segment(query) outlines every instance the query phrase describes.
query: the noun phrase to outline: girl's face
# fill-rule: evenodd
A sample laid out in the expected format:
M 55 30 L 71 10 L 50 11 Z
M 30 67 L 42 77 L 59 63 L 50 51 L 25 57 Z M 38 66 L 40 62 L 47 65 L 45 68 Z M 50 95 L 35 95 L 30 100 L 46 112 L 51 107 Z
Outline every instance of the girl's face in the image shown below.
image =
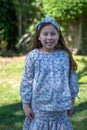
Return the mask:
M 59 36 L 57 29 L 51 24 L 47 25 L 46 25 L 43 27 L 42 28 L 40 32 L 40 34 L 38 38 L 38 41 L 39 39 L 42 45 L 42 49 L 45 51 L 49 52 L 54 50 L 56 45 L 58 44 Z

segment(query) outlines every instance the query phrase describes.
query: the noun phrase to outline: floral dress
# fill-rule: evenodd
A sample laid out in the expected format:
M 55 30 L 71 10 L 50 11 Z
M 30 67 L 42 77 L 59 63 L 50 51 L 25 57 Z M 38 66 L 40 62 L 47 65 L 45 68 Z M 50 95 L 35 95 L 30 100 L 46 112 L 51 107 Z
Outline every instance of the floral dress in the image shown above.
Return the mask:
M 68 116 L 67 111 L 68 110 L 72 109 L 72 99 L 74 99 L 78 94 L 78 80 L 77 75 L 75 71 L 70 73 L 69 70 L 69 59 L 68 54 L 64 51 L 60 49 L 49 53 L 42 52 L 42 51 L 38 49 L 35 49 L 30 52 L 29 53 L 26 58 L 25 65 L 24 69 L 21 83 L 20 92 L 22 98 L 22 102 L 25 103 L 29 103 L 34 113 L 34 119 L 30 120 L 30 119 L 26 117 L 23 130 L 73 130 L 72 125 Z

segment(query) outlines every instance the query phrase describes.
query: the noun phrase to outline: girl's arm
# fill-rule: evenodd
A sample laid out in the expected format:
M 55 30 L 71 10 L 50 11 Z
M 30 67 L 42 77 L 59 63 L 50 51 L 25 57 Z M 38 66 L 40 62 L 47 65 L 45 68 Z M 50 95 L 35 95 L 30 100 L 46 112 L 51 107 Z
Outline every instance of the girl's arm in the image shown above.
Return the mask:
M 32 87 L 34 76 L 34 62 L 32 57 L 30 56 L 32 55 L 28 55 L 26 59 L 23 73 L 20 87 L 20 93 L 22 100 L 24 111 L 26 116 L 30 118 L 30 120 L 33 116 L 33 113 L 31 109 L 29 104 L 31 104 L 32 96 Z
M 75 72 L 71 72 L 70 75 L 69 80 L 70 84 L 70 88 L 72 100 L 72 109 L 70 110 L 68 110 L 68 115 L 70 116 L 72 114 L 73 106 L 74 108 L 75 99 L 78 95 L 79 89 L 78 78 L 76 72 L 74 71 Z
M 74 71 L 70 73 L 69 79 L 69 83 L 71 94 L 73 104 L 75 99 L 78 95 L 79 89 L 78 79 L 77 75 L 75 71 Z

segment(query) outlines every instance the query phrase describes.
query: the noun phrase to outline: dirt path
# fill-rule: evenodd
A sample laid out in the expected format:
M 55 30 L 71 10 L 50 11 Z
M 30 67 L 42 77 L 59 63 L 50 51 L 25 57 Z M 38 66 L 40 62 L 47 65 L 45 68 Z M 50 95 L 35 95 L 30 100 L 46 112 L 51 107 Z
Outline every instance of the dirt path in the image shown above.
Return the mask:
M 26 56 L 19 56 L 17 57 L 0 57 L 0 66 L 13 63 L 20 61 L 24 60 L 22 61 L 24 61 Z

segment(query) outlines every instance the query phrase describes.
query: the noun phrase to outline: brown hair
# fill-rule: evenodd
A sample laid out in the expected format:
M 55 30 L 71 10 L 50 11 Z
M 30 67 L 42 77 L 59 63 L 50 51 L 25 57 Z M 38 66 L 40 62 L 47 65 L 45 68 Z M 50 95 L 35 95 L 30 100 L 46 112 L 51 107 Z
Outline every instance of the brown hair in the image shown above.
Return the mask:
M 56 45 L 55 50 L 61 49 L 68 53 L 69 57 L 70 71 L 70 72 L 76 70 L 77 69 L 77 65 L 73 58 L 72 54 L 68 48 L 63 37 L 61 30 L 59 30 L 54 26 L 57 30 L 60 36 L 58 42 L 57 47 Z M 39 31 L 37 28 L 35 34 L 35 35 L 32 42 L 32 46 L 31 50 L 38 48 L 41 48 L 42 46 L 41 42 L 38 40 L 38 38 L 40 34 L 41 29 L 45 26 L 51 23 L 45 23 L 40 27 Z

